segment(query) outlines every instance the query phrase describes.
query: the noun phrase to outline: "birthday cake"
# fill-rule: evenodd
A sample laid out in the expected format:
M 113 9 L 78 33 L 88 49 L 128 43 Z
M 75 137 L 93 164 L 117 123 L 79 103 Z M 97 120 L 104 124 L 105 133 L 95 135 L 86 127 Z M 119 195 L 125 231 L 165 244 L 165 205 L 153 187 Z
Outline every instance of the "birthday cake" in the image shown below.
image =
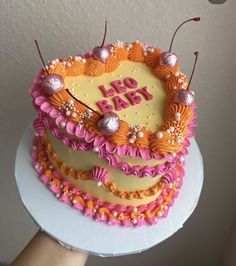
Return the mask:
M 188 153 L 189 139 L 194 136 L 193 128 L 196 124 L 194 94 L 190 87 L 190 80 L 181 71 L 175 54 L 170 51 L 162 53 L 160 49 L 142 43 L 138 41 L 130 44 L 119 41 L 105 46 L 103 41 L 102 45 L 95 48 L 87 54 L 52 60 L 46 66 L 39 51 L 44 67 L 35 79 L 30 91 L 37 114 L 33 124 L 37 133 L 33 140 L 32 156 L 34 161 L 34 167 L 43 183 L 55 194 L 56 198 L 98 221 L 127 226 L 140 226 L 144 224 L 155 224 L 161 219 L 166 216 L 180 190 L 184 175 L 184 156 Z M 199 21 L 198 17 L 185 22 L 192 21 Z M 194 67 L 195 68 L 198 52 L 196 56 Z

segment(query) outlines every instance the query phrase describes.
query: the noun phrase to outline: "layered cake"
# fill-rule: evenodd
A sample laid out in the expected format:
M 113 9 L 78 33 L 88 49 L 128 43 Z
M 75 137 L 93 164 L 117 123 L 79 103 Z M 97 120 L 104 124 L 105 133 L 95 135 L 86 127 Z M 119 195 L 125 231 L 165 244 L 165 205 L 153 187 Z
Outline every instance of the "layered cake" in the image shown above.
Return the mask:
M 190 144 L 189 138 L 194 136 L 193 128 L 196 124 L 194 95 L 187 77 L 182 73 L 178 64 L 176 55 L 171 52 L 163 52 L 159 49 L 137 41 L 130 44 L 119 41 L 109 45 L 101 45 L 84 55 L 71 56 L 63 59 L 56 59 L 48 62 L 35 79 L 30 91 L 37 114 L 33 124 L 37 133 L 33 141 L 32 155 L 35 169 L 38 173 L 41 181 L 55 194 L 56 198 L 98 221 L 127 226 L 140 226 L 144 224 L 155 224 L 167 214 L 179 192 L 184 175 L 184 157 Z

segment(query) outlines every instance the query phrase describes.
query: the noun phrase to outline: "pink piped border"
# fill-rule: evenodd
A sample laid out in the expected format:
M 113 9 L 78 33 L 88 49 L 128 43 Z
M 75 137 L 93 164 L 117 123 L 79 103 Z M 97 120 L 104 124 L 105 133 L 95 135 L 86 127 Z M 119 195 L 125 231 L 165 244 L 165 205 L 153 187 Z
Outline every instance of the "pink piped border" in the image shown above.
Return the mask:
M 99 222 L 105 222 L 111 225 L 116 225 L 118 224 L 127 227 L 139 227 L 145 224 L 152 225 L 157 223 L 167 215 L 171 206 L 173 206 L 175 198 L 177 197 L 182 184 L 182 180 L 185 173 L 183 167 L 182 168 L 179 176 L 175 179 L 176 189 L 174 192 L 171 183 L 165 186 L 159 196 L 152 202 L 148 204 L 138 206 L 138 207 L 122 205 L 117 205 L 94 198 L 90 195 L 79 190 L 79 188 L 74 187 L 71 183 L 61 177 L 59 173 L 52 167 L 48 157 L 45 155 L 45 161 L 52 173 L 53 177 L 59 181 L 61 185 L 56 185 L 46 173 L 40 165 L 40 163 L 37 159 L 37 154 L 38 150 L 37 145 L 39 137 L 34 137 L 33 141 L 32 156 L 34 164 L 34 167 L 39 176 L 39 178 L 51 191 L 59 200 L 82 212 L 85 216 L 89 216 Z M 78 202 L 74 202 L 74 198 L 79 195 L 86 201 L 92 201 L 96 207 L 96 210 L 89 208 L 87 204 L 83 205 Z M 149 217 L 145 216 L 145 212 L 151 211 L 160 206 L 162 206 L 162 213 L 158 212 L 157 216 Z M 116 212 L 117 215 L 111 217 L 99 211 L 101 208 L 106 208 L 112 213 Z M 125 216 L 131 217 L 134 215 L 132 219 L 130 218 L 121 220 L 117 218 L 122 214 Z M 72 193 L 69 197 L 65 192 L 65 188 Z M 171 199 L 166 200 L 167 196 L 172 194 L 173 192 Z M 43 146 L 39 147 L 43 150 Z M 140 216 L 135 216 L 136 213 Z
M 166 162 L 166 163 L 154 166 L 143 166 L 135 165 L 133 166 L 125 162 L 118 161 L 116 155 L 109 153 L 105 150 L 105 145 L 99 149 L 98 154 L 99 157 L 107 161 L 111 167 L 121 170 L 125 175 L 134 175 L 140 178 L 146 176 L 150 177 L 154 177 L 158 175 L 162 175 L 168 172 L 171 168 L 175 167 L 178 162 L 179 164 L 179 157 L 187 154 L 187 149 L 182 150 L 178 156 L 173 157 L 172 161 Z M 53 125 L 52 121 L 46 117 L 42 117 L 40 118 L 36 118 L 33 123 L 34 127 L 36 131 L 40 136 L 44 135 L 46 128 L 50 130 L 55 137 L 60 140 L 70 148 L 76 151 L 92 151 L 95 147 L 90 143 L 88 143 L 82 140 L 76 140 L 62 132 L 60 129 Z
M 145 160 L 156 159 L 158 160 L 165 159 L 169 161 L 173 160 L 172 155 L 168 154 L 159 154 L 161 153 L 151 151 L 149 148 L 143 148 L 135 147 L 129 144 L 117 146 L 108 141 L 105 137 L 96 135 L 96 134 L 88 132 L 85 128 L 81 126 L 69 121 L 65 116 L 59 115 L 59 111 L 53 106 L 49 102 L 47 96 L 43 95 L 40 89 L 40 82 L 42 73 L 40 73 L 34 80 L 33 84 L 30 89 L 30 93 L 34 100 L 33 102 L 35 108 L 38 112 L 39 117 L 43 117 L 45 113 L 50 118 L 56 119 L 55 120 L 56 125 L 60 128 L 61 121 L 66 123 L 65 129 L 69 135 L 73 135 L 79 138 L 83 138 L 85 142 L 89 143 L 93 143 L 93 146 L 99 148 L 104 147 L 107 153 L 116 154 L 120 157 L 125 157 L 130 156 L 131 158 L 135 158 L 140 157 Z M 194 110 L 196 106 L 195 102 L 192 106 L 193 110 L 193 116 L 188 126 L 188 131 L 187 136 L 184 142 L 183 152 L 189 145 L 189 138 L 194 136 L 195 134 L 192 128 L 197 125 L 195 118 L 198 116 Z

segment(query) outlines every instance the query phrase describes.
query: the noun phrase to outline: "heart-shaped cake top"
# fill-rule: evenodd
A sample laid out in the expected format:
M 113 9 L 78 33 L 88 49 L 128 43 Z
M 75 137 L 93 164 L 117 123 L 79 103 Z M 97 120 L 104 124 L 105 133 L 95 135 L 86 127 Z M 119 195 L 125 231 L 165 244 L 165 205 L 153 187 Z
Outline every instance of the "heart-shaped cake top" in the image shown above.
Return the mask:
M 97 58 L 92 51 L 83 56 L 77 56 L 49 62 L 47 66 L 47 72 L 42 72 L 42 80 L 38 81 L 39 85 L 37 93 L 31 93 L 35 99 L 35 104 L 44 112 L 54 119 L 58 127 L 65 128 L 68 133 L 74 135 L 88 142 L 94 141 L 98 146 L 105 140 L 111 151 L 115 152 L 117 147 L 125 149 L 130 153 L 134 152 L 138 156 L 146 149 L 151 153 L 166 154 L 179 152 L 184 146 L 184 142 L 194 124 L 193 120 L 195 116 L 194 109 L 195 105 L 193 95 L 191 97 L 191 101 L 183 102 L 175 100 L 180 99 L 179 92 L 188 88 L 187 77 L 180 72 L 179 65 L 169 66 L 162 63 L 160 49 L 151 47 L 137 41 L 131 44 L 119 42 L 106 46 L 109 56 L 103 61 Z M 104 117 L 107 112 L 116 114 L 119 119 L 116 125 Z M 103 127 L 112 127 L 112 131 L 106 131 Z

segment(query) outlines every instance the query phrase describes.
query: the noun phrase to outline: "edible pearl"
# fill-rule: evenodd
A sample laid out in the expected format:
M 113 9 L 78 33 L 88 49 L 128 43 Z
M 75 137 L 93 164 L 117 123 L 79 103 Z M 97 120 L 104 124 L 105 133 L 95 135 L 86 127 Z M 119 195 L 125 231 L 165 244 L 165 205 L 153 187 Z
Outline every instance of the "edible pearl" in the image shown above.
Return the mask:
M 133 224 L 137 224 L 138 220 L 137 222 L 137 219 L 133 219 Z
M 138 210 L 137 207 L 134 207 L 133 210 L 135 212 L 139 211 Z
M 113 211 L 112 214 L 115 218 L 117 216 L 117 212 L 115 211 Z
M 59 198 L 60 197 L 60 193 L 56 193 L 56 197 Z
M 181 115 L 179 112 L 176 112 L 175 115 L 175 119 L 178 121 L 180 121 Z
M 184 157 L 182 155 L 179 159 L 180 162 L 183 162 L 184 161 Z
M 174 127 L 170 127 L 170 132 L 174 132 L 175 128 Z
M 158 214 L 159 218 L 160 217 L 163 215 L 161 211 L 159 211 Z
M 140 139 L 141 138 L 144 136 L 144 133 L 141 131 L 139 131 L 137 135 Z
M 64 128 L 66 126 L 66 122 L 64 121 L 63 120 L 60 124 L 60 127 Z
M 74 102 L 74 100 L 73 99 L 69 99 L 67 102 L 67 103 L 72 105 Z
M 97 181 L 97 185 L 99 188 L 102 184 L 102 182 L 100 180 L 98 183 Z
M 156 137 L 159 139 L 163 138 L 163 133 L 160 131 L 159 130 L 156 134 Z
M 172 156 L 175 157 L 176 157 L 176 153 L 172 153 Z
M 134 138 L 130 138 L 129 140 L 129 144 L 130 142 L 131 144 L 135 142 L 135 139 Z
M 66 112 L 67 117 L 68 116 L 72 113 L 68 110 Z
M 72 117 L 76 117 L 77 116 L 76 112 L 72 112 Z
M 93 151 L 95 152 L 99 152 L 99 148 L 97 147 L 93 147 Z
M 74 204 L 76 204 L 77 202 L 74 198 L 72 202 Z

